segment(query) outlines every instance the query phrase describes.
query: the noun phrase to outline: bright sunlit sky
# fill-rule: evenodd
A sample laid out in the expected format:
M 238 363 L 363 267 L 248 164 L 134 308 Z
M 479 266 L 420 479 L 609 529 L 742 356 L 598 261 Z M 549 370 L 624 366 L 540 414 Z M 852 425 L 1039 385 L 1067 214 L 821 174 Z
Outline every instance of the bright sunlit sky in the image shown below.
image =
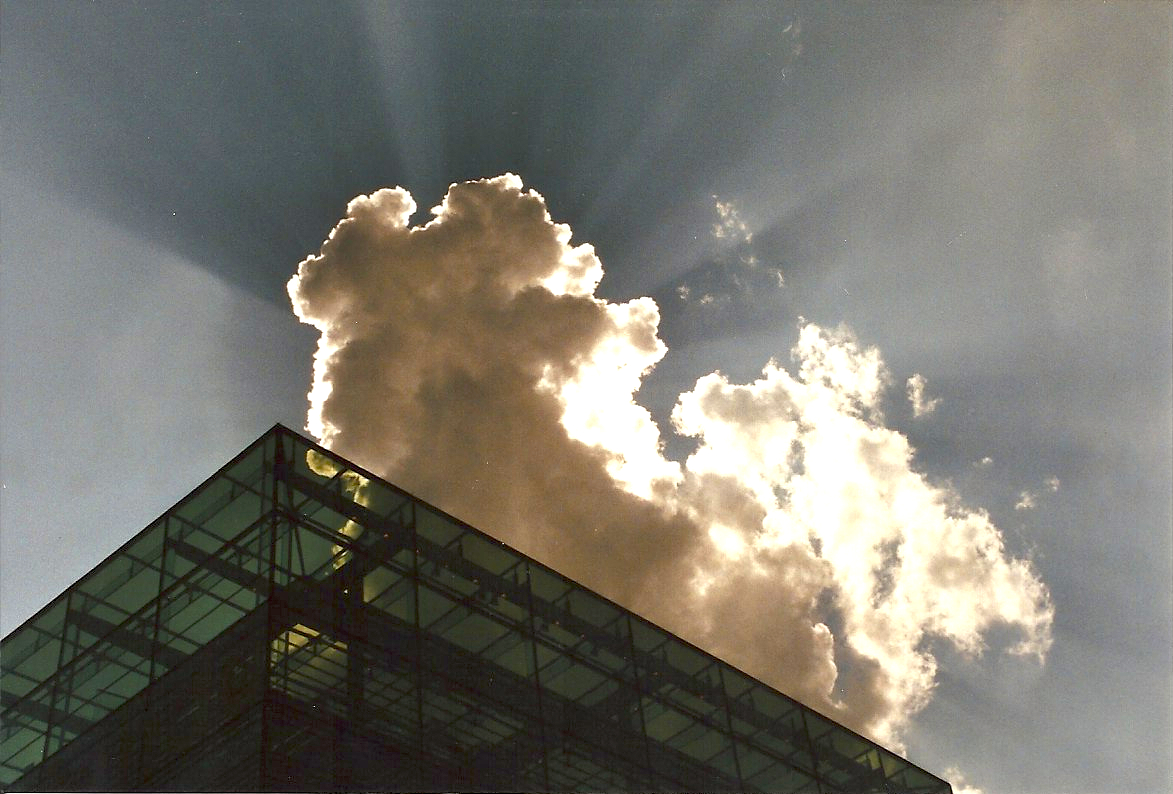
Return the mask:
M 295 318 L 285 284 L 361 194 L 400 185 L 414 195 L 421 224 L 453 183 L 511 172 L 543 196 L 552 217 L 594 248 L 606 271 L 595 295 L 617 303 L 647 296 L 657 301 L 666 353 L 636 395 L 662 429 L 667 457 L 683 461 L 697 442 L 673 435 L 669 417 L 679 395 L 718 369 L 732 383 L 752 382 L 771 358 L 788 367 L 803 323 L 850 328 L 861 347 L 876 348 L 889 374 L 882 425 L 908 437 L 915 471 L 972 511 L 986 511 L 1012 557 L 1031 560 L 1054 605 L 1053 644 L 1042 666 L 1001 652 L 996 627 L 987 654 L 971 658 L 940 642 L 935 695 L 904 732 L 909 758 L 939 775 L 953 769 L 982 792 L 1148 792 L 1169 791 L 1173 609 L 1171 420 L 1173 216 L 1173 7 L 1161 2 L 751 3 L 69 3 L 0 1 L 0 628 L 7 634 L 277 421 L 303 429 L 317 332 Z

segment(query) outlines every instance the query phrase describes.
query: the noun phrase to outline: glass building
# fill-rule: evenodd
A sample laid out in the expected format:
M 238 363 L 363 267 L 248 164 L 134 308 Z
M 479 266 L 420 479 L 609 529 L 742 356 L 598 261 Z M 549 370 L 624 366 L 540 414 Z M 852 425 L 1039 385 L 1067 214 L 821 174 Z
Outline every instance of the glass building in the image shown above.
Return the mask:
M 0 788 L 7 790 L 420 790 L 880 792 L 951 792 L 949 784 L 607 600 L 281 426 L 276 426 L 0 643 Z

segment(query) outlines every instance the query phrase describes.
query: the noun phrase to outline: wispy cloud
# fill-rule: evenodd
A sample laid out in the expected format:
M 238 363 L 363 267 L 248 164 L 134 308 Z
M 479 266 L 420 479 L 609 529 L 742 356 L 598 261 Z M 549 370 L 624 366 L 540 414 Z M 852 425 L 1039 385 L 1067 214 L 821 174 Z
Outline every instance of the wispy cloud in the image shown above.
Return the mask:
M 1014 506 L 1015 511 L 1026 511 L 1035 509 L 1037 506 L 1038 495 L 1028 490 L 1023 490 L 1020 494 Z
M 713 196 L 715 202 L 714 206 L 718 216 L 718 220 L 712 227 L 712 235 L 719 239 L 731 239 L 747 244 L 752 242 L 753 236 L 748 226 L 741 218 L 737 208 L 732 201 L 722 201 L 718 196 Z
M 723 335 L 764 319 L 777 304 L 784 282 L 781 266 L 761 260 L 756 252 L 753 232 L 734 201 L 713 196 L 710 207 L 714 218 L 705 250 L 693 265 L 654 294 L 666 313 L 658 329 L 667 339 L 680 339 L 704 335 L 710 337 Z
M 919 418 L 932 413 L 941 403 L 941 398 L 926 398 L 925 390 L 928 383 L 922 374 L 915 374 L 907 380 L 907 395 L 912 407 L 914 417 Z
M 982 789 L 969 783 L 959 768 L 955 766 L 945 770 L 945 777 L 951 784 L 953 794 L 984 794 Z
M 1015 511 L 1026 511 L 1036 509 L 1040 504 L 1041 497 L 1039 492 L 1034 490 L 1023 490 L 1020 493 L 1017 501 L 1014 506 Z M 1046 491 L 1052 493 L 1056 493 L 1060 490 L 1061 484 L 1060 479 L 1055 476 L 1050 476 L 1044 480 L 1043 486 Z

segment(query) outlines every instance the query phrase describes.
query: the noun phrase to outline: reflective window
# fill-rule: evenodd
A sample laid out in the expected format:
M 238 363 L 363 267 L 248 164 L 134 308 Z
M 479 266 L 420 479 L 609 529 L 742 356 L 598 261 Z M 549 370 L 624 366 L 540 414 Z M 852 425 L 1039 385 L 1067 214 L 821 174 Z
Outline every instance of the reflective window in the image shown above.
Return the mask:
M 948 784 L 549 569 L 283 428 L 273 429 L 2 642 L 4 719 L 0 724 L 0 787 L 39 774 L 42 786 L 95 774 L 93 758 L 101 756 L 107 788 L 129 788 L 164 769 L 189 769 L 222 781 L 255 781 L 244 769 L 264 763 L 267 785 L 296 780 L 312 788 L 392 788 L 588 790 L 902 791 L 948 792 Z

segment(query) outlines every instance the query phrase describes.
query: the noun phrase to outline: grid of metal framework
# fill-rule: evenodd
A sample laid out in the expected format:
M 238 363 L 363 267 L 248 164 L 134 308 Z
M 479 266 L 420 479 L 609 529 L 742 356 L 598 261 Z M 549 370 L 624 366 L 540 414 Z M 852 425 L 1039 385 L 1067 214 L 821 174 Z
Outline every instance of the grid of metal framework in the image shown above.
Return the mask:
M 623 790 L 726 790 L 797 792 L 950 792 L 943 781 L 482 533 L 380 480 L 278 425 L 7 638 L 1 644 L 3 720 L 0 726 L 0 788 L 135 788 Z

